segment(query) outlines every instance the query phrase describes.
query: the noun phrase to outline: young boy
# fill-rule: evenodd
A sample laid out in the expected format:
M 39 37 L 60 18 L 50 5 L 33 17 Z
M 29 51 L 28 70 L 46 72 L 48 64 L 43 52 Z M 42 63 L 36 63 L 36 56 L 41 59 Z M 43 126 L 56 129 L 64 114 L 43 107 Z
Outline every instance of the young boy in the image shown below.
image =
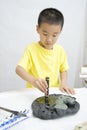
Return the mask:
M 62 92 L 71 93 L 69 94 L 74 94 L 75 92 L 73 88 L 67 86 L 67 71 L 69 67 L 68 66 L 66 55 L 65 51 L 64 50 L 60 45 L 56 44 L 56 42 L 61 32 L 64 22 L 64 18 L 62 13 L 58 10 L 54 8 L 48 8 L 41 11 L 40 15 L 39 13 L 38 24 L 36 28 L 38 35 L 39 33 L 40 39 L 40 40 L 31 44 L 28 45 L 25 50 L 24 54 L 16 68 L 16 72 L 20 77 L 26 81 L 27 81 L 27 87 L 31 87 L 33 86 L 37 88 L 43 92 L 46 93 L 47 89 L 47 84 L 45 80 L 46 77 L 49 77 L 50 81 L 50 87 L 59 87 Z

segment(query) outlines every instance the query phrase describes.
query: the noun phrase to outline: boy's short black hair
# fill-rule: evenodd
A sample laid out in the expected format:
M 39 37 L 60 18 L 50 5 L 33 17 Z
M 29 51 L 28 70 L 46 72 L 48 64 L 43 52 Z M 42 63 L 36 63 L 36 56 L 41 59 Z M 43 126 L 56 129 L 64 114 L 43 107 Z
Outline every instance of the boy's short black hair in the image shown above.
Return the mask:
M 38 26 L 39 26 L 43 23 L 53 24 L 60 25 L 61 25 L 61 29 L 62 29 L 64 22 L 64 17 L 62 13 L 58 10 L 54 8 L 47 8 L 43 10 L 42 10 L 39 15 L 38 20 Z

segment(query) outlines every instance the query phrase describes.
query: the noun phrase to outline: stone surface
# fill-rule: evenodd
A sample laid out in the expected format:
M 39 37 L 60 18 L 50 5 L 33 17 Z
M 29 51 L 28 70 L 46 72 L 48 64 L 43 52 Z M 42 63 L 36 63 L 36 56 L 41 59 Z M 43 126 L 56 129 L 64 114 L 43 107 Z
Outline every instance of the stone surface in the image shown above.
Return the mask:
M 33 115 L 36 117 L 43 119 L 53 119 L 63 117 L 69 115 L 71 115 L 77 113 L 80 108 L 80 104 L 77 102 L 75 97 L 65 95 L 61 94 L 50 94 L 48 98 L 46 100 L 45 96 L 37 98 L 38 99 L 34 100 L 31 107 L 32 107 Z
M 87 122 L 83 122 L 85 123 L 81 123 L 77 125 L 76 125 L 74 130 L 87 130 Z

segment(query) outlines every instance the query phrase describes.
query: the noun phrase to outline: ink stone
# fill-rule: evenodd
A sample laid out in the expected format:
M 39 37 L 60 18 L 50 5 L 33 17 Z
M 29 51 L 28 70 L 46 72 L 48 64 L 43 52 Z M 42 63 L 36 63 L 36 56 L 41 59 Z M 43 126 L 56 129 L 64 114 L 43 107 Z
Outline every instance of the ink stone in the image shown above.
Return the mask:
M 60 94 L 50 94 L 49 96 L 49 77 L 46 77 L 46 81 L 48 86 L 47 91 L 45 94 L 45 96 L 40 97 L 33 101 L 32 106 L 33 115 L 36 117 L 38 117 L 38 118 L 47 120 L 50 119 L 54 119 L 62 117 L 69 115 L 70 115 L 74 114 L 78 112 L 80 108 L 80 104 L 76 101 L 76 98 L 71 96 Z
M 80 108 L 80 104 L 76 101 L 76 98 L 71 96 L 60 94 L 50 94 L 48 97 L 48 103 L 45 102 L 45 98 L 47 97 L 44 96 L 40 97 L 33 101 L 32 106 L 33 115 L 36 117 L 38 117 L 38 118 L 47 120 L 50 119 L 54 119 L 70 115 L 72 115 L 78 112 Z

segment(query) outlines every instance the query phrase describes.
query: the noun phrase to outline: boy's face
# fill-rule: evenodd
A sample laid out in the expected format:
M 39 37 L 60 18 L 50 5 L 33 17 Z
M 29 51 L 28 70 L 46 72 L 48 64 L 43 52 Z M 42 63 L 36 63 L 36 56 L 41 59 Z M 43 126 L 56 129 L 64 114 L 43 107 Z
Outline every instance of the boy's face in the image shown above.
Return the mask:
M 47 49 L 52 49 L 54 44 L 55 44 L 61 31 L 61 26 L 59 25 L 52 24 L 52 25 L 47 23 L 43 23 L 39 26 L 37 26 L 37 31 L 40 36 L 40 41 L 39 42 L 41 46 Z

